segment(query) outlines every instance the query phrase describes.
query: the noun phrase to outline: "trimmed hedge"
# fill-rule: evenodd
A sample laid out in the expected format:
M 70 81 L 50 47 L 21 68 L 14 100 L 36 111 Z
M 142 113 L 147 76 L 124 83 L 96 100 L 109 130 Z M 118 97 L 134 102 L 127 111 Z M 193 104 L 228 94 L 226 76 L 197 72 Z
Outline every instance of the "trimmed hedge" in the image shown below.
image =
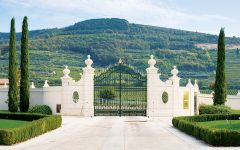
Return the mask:
M 4 112 L 0 112 L 0 119 L 12 119 L 17 120 L 32 121 L 24 125 L 19 127 L 6 129 L 0 129 L 0 145 L 10 145 L 24 141 L 42 134 L 55 129 L 61 126 L 62 120 L 61 116 L 55 115 L 50 115 L 52 116 L 46 115 L 37 114 L 21 113 L 14 113 Z
M 223 105 L 200 105 L 199 109 L 199 113 L 200 115 L 205 114 L 231 114 L 232 111 L 230 107 Z
M 202 125 L 198 124 L 198 122 L 212 121 L 217 120 L 227 120 L 225 119 L 232 120 L 238 120 L 240 116 L 240 114 L 231 114 L 227 115 L 219 114 L 215 114 L 213 115 L 208 115 L 194 116 L 178 117 L 174 117 L 172 121 L 173 126 L 184 132 L 204 141 L 214 146 L 240 146 L 240 132 L 234 130 L 220 129 L 207 127 Z
M 33 113 L 38 113 L 42 114 L 51 115 L 52 113 L 52 112 L 51 108 L 47 105 L 34 105 L 36 106 L 32 106 L 29 110 L 28 112 Z

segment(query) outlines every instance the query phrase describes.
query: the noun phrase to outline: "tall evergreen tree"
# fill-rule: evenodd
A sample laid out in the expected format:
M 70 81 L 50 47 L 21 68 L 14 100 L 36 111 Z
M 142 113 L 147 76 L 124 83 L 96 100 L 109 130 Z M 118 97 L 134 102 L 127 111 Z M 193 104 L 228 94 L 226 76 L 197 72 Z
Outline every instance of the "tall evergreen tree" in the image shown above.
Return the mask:
M 9 100 L 8 104 L 8 108 L 10 112 L 16 112 L 18 109 L 18 81 L 18 71 L 17 60 L 16 43 L 16 37 L 15 24 L 15 20 L 16 19 L 12 18 L 11 23 L 10 37 L 9 46 L 9 73 L 8 77 L 9 79 L 9 83 L 8 100 Z
M 225 103 L 226 99 L 226 87 L 225 70 L 225 35 L 224 30 L 225 29 L 221 28 L 218 41 L 218 45 L 217 62 L 216 77 L 215 81 L 214 94 L 214 105 L 220 105 Z
M 20 87 L 20 111 L 23 112 L 27 112 L 29 107 L 29 55 L 28 38 L 28 26 L 27 17 L 25 16 L 23 20 L 22 29 L 21 46 L 21 70 Z

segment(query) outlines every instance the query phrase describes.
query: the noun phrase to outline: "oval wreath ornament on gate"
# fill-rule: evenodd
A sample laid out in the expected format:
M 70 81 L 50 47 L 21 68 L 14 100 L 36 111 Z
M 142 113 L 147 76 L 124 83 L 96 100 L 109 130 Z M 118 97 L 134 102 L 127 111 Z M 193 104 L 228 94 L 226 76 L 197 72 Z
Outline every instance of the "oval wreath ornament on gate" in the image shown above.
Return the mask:
M 74 91 L 72 98 L 73 98 L 73 102 L 76 103 L 78 102 L 79 98 L 79 93 L 76 91 Z
M 163 103 L 167 103 L 168 101 L 168 94 L 166 91 L 164 93 L 163 91 L 162 98 Z

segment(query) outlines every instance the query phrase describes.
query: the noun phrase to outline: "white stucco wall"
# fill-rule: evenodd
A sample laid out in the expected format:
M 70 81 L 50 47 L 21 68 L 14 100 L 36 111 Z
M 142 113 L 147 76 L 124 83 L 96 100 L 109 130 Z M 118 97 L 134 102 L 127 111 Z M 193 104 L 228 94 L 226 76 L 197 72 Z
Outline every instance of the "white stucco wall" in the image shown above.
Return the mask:
M 232 108 L 233 109 L 239 109 L 240 111 L 240 95 L 227 95 L 227 100 L 225 104 L 226 105 Z M 203 104 L 207 104 L 209 105 L 213 104 L 213 98 L 212 94 L 199 94 L 197 98 L 198 105 Z
M 151 58 L 148 62 L 149 66 L 150 67 L 146 69 L 147 73 L 147 116 L 149 117 L 176 116 L 190 115 L 194 115 L 194 93 L 199 89 L 197 89 L 192 85 L 190 79 L 186 87 L 180 87 L 179 84 L 180 78 L 177 76 L 178 72 L 177 68 L 174 66 L 173 70 L 171 71 L 172 75 L 168 80 L 164 82 L 160 79 L 161 77 L 159 73 L 158 74 L 158 70 L 159 69 L 154 66 L 156 64 L 156 60 L 153 59 L 152 55 Z M 186 109 L 184 109 L 183 104 L 183 93 L 186 91 L 190 92 L 189 93 L 189 98 L 188 103 L 189 101 L 189 107 Z M 163 92 L 167 92 L 168 94 L 168 102 L 166 103 L 163 102 L 162 97 Z
M 0 110 L 8 110 L 8 104 L 4 102 L 8 99 L 8 88 L 0 88 Z

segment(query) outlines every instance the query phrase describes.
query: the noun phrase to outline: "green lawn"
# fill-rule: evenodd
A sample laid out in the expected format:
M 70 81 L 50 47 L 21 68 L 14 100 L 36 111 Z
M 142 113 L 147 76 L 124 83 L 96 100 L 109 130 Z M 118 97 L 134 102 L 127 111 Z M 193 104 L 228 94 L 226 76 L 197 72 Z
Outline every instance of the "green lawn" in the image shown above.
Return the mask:
M 230 129 L 240 131 L 240 120 L 220 120 L 216 121 L 211 121 L 203 122 L 199 122 L 199 124 L 213 128 L 226 129 Z
M 6 119 L 0 119 L 0 129 L 12 128 L 21 126 L 29 122 L 29 121 L 14 120 Z

